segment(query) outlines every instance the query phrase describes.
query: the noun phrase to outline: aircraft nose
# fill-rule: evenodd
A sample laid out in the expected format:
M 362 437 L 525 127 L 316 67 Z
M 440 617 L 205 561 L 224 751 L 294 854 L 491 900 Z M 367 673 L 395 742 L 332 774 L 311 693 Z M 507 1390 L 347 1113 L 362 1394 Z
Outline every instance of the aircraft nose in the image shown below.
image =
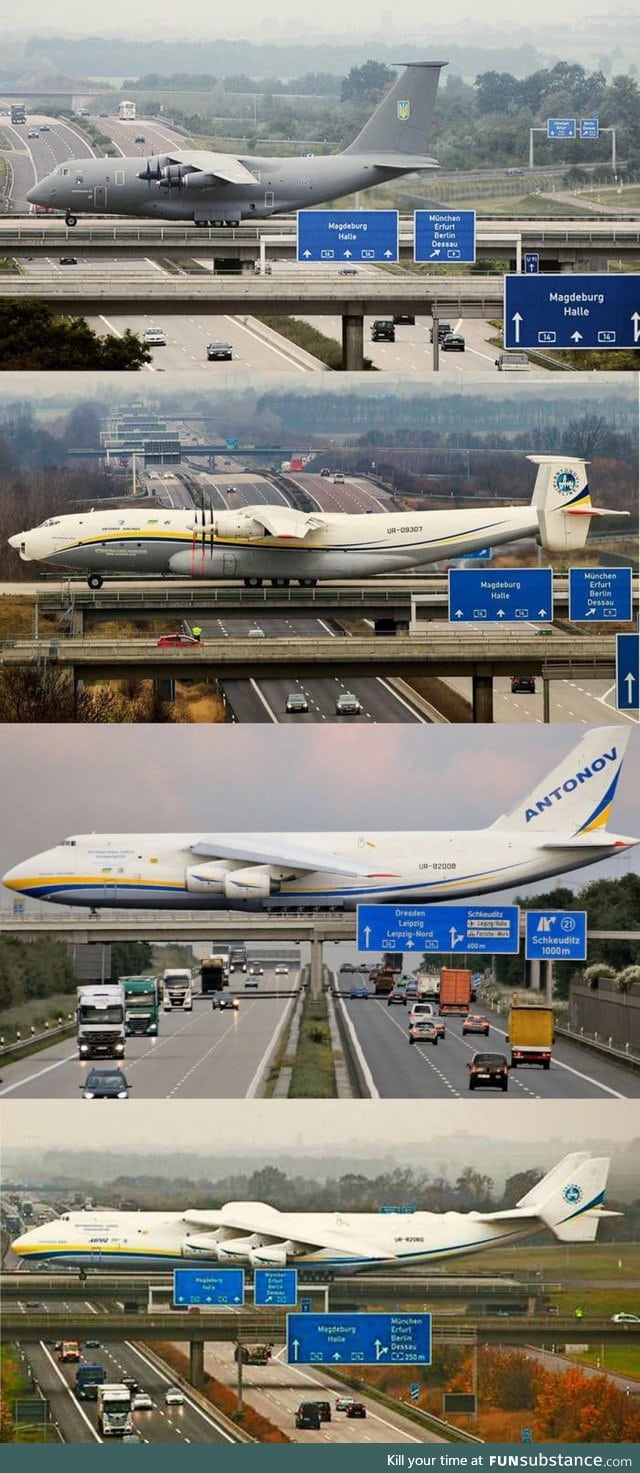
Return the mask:
M 14 892 L 21 893 L 23 889 L 26 889 L 28 873 L 33 873 L 33 861 L 19 864 L 10 869 L 2 878 L 2 884 L 8 889 Z
M 46 205 L 50 203 L 54 192 L 52 176 L 48 176 L 37 182 L 27 193 L 26 197 L 28 202 L 34 204 Z

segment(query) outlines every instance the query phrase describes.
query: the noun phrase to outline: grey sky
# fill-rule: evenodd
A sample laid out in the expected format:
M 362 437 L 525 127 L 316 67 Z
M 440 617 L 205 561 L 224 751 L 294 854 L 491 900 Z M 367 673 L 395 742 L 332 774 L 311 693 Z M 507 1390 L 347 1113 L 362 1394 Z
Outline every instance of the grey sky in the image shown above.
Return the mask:
M 72 833 L 119 832 L 368 829 L 434 829 L 482 827 L 512 806 L 581 738 L 583 726 L 517 727 L 517 742 L 512 727 L 376 726 L 372 728 L 234 726 L 8 726 L 0 727 L 0 764 L 4 808 L 0 850 L 0 873 Z M 613 810 L 612 828 L 640 838 L 640 732 L 633 730 Z M 613 877 L 640 870 L 640 847 L 579 873 L 578 884 L 603 873 Z M 8 906 L 11 897 L 5 890 L 0 905 Z
M 326 0 L 318 14 L 307 8 L 304 13 L 290 0 L 286 0 L 276 12 L 262 0 L 246 0 L 231 13 L 214 12 L 205 0 L 194 0 L 178 19 L 175 5 L 168 0 L 136 0 L 135 8 L 126 0 L 112 0 L 105 14 L 97 13 L 83 0 L 65 0 L 52 11 L 50 0 L 31 0 L 24 21 L 14 7 L 4 0 L 0 9 L 0 26 L 9 32 L 33 34 L 39 27 L 47 34 L 75 33 L 105 35 L 121 34 L 142 39 L 151 33 L 159 39 L 186 38 L 251 37 L 258 34 L 271 39 L 331 39 L 339 41 L 361 36 L 429 42 L 431 37 L 444 34 L 445 24 L 435 21 L 419 0 L 400 0 L 392 6 L 385 1 L 372 8 L 344 8 L 340 0 Z M 450 36 L 459 25 L 463 40 L 469 27 L 476 37 L 486 31 L 485 45 L 504 44 L 504 33 L 498 39 L 491 29 L 502 19 L 509 19 L 511 40 L 518 34 L 518 19 L 509 0 L 493 0 L 482 8 L 482 25 L 469 0 L 449 0 L 446 10 L 446 34 Z M 580 0 L 566 0 L 561 10 L 564 24 L 579 18 L 583 29 L 594 16 L 612 18 L 632 11 L 630 5 L 584 7 Z M 539 0 L 535 14 L 538 46 L 545 47 L 544 35 L 539 34 L 540 23 L 555 26 L 560 18 L 554 0 Z

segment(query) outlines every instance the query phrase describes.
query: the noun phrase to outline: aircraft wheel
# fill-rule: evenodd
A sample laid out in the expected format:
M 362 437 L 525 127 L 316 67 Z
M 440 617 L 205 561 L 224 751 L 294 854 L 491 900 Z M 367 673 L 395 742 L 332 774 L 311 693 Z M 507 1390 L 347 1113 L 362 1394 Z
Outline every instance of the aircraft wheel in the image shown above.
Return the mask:
M 77 217 L 71 214 L 67 214 L 65 217 L 65 223 L 67 227 L 75 227 L 77 224 Z
M 299 586 L 304 587 L 316 587 L 318 580 L 314 578 L 303 578 L 299 580 Z
M 95 590 L 100 589 L 103 585 L 103 579 L 98 573 L 94 573 L 88 576 L 87 582 L 90 588 Z
M 244 586 L 250 588 L 256 588 L 261 587 L 263 583 L 263 579 L 260 577 L 249 577 L 244 579 Z
M 290 586 L 290 578 L 275 578 L 271 580 L 272 586 L 278 588 L 284 588 Z

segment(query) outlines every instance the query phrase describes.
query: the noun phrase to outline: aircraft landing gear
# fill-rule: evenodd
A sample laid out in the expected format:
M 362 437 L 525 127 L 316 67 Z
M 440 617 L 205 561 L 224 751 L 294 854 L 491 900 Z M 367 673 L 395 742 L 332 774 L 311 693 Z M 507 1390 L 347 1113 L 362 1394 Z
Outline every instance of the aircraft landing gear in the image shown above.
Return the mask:
M 299 582 L 299 586 L 304 587 L 312 588 L 317 586 L 318 580 L 314 578 L 303 578 L 298 580 Z
M 257 588 L 263 586 L 263 578 L 255 576 L 253 577 L 246 577 L 244 580 L 244 586 L 248 588 Z
M 65 223 L 67 227 L 75 227 L 77 224 L 77 217 L 69 213 L 65 214 Z
M 96 590 L 100 589 L 103 585 L 103 579 L 98 573 L 93 573 L 89 575 L 87 580 L 89 588 Z
M 290 579 L 283 577 L 279 577 L 271 579 L 271 583 L 273 587 L 278 588 L 284 588 L 290 586 Z

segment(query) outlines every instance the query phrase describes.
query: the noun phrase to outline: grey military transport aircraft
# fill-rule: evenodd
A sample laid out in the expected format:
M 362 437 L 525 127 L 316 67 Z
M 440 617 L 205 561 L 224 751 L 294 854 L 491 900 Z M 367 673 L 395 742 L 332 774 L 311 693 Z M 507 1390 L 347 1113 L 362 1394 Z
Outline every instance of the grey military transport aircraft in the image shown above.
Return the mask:
M 79 215 L 109 215 L 191 221 L 197 226 L 232 226 L 245 219 L 257 219 L 334 200 L 412 172 L 437 167 L 436 161 L 424 152 L 430 134 L 440 74 L 445 63 L 408 63 L 355 140 L 341 153 L 319 156 L 274 158 L 233 155 L 185 147 L 151 157 L 84 158 L 62 162 L 27 193 L 28 201 L 41 207 L 66 211 L 66 225 L 75 225 Z

